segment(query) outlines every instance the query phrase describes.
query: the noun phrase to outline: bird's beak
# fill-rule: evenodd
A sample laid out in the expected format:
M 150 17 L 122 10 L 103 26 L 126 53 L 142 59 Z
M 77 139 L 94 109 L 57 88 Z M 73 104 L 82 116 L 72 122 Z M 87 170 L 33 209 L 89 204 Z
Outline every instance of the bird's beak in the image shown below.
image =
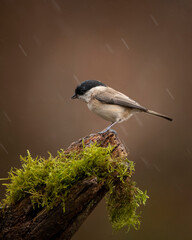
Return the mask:
M 75 99 L 78 98 L 76 94 L 74 94 L 71 98 L 71 99 Z

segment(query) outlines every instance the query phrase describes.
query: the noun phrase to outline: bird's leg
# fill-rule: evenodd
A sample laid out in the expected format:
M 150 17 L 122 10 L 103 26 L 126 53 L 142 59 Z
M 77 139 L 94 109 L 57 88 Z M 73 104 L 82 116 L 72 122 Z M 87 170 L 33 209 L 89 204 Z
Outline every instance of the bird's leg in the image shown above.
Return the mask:
M 110 128 L 120 121 L 119 119 L 118 121 L 114 122 L 111 124 L 106 128 L 102 131 L 98 133 L 104 133 L 110 130 Z

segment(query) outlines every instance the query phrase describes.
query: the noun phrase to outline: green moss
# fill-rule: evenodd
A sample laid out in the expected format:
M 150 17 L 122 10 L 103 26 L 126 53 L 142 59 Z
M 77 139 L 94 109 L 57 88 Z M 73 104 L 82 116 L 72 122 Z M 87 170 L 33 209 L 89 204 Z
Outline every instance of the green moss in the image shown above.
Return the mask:
M 131 182 L 130 180 L 125 181 L 127 182 L 121 183 L 114 187 L 113 191 L 107 196 L 107 206 L 109 214 L 109 218 L 111 222 L 113 227 L 115 230 L 119 230 L 125 226 L 128 226 L 128 231 L 132 225 L 135 229 L 139 229 L 140 225 L 140 216 L 137 212 L 137 208 L 141 205 L 145 205 L 146 201 L 148 197 L 147 194 L 142 192 L 139 188 L 135 186 L 136 184 L 135 182 Z
M 14 204 L 29 195 L 34 207 L 45 207 L 48 209 L 52 208 L 60 199 L 62 201 L 64 212 L 65 210 L 65 202 L 70 189 L 78 182 L 90 176 L 96 176 L 99 181 L 105 181 L 110 190 L 107 199 L 107 203 L 109 215 L 112 225 L 115 229 L 119 229 L 125 226 L 138 228 L 140 223 L 138 214 L 136 212 L 137 208 L 146 201 L 147 195 L 137 188 L 134 183 L 130 179 L 134 171 L 134 163 L 128 160 L 115 159 L 111 157 L 112 147 L 103 148 L 94 144 L 85 148 L 79 153 L 74 152 L 67 154 L 62 150 L 59 151 L 56 157 L 54 157 L 50 154 L 48 159 L 39 157 L 33 158 L 28 151 L 27 157 L 21 157 L 22 167 L 21 169 L 11 169 L 8 176 L 10 183 L 6 184 L 6 195 L 1 204 L 4 207 L 8 205 Z M 115 175 L 119 179 L 118 184 L 114 185 Z

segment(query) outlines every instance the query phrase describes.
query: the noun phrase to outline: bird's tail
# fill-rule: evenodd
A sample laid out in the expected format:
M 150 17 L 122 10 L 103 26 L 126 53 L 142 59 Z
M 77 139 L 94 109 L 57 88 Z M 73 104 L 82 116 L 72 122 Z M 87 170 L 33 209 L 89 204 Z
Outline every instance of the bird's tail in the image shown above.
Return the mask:
M 174 120 L 173 119 L 169 117 L 164 115 L 151 110 L 147 110 L 146 113 L 160 117 L 170 121 Z

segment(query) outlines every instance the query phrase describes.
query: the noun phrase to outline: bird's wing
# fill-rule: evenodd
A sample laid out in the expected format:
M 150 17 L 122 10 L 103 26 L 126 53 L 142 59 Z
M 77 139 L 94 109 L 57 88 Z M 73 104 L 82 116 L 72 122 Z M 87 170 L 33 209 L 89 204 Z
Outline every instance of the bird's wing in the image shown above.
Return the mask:
M 96 99 L 103 103 L 108 104 L 113 104 L 117 105 L 134 109 L 137 109 L 141 111 L 147 112 L 147 109 L 144 107 L 143 107 L 136 102 L 125 95 L 119 92 L 112 90 L 114 91 L 110 91 L 110 89 L 106 92 L 107 91 L 103 92 L 105 93 L 101 92 L 95 96 Z

